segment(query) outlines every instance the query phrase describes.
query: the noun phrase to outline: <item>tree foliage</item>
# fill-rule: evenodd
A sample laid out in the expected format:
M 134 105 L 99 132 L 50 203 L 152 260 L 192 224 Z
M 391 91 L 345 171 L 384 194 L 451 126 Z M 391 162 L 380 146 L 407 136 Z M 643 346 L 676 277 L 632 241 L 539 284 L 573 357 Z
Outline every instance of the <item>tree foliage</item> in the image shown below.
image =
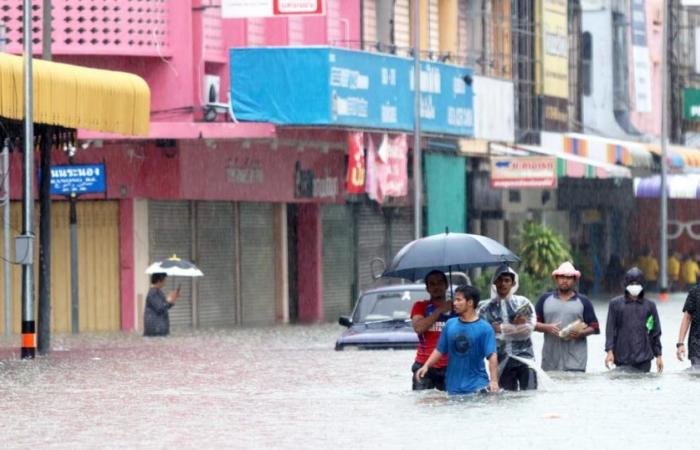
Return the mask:
M 561 235 L 558 234 L 546 226 L 531 222 L 524 223 L 519 231 L 519 246 L 518 253 L 521 259 L 521 271 L 527 273 L 535 279 L 542 280 L 548 280 L 551 276 L 551 272 L 557 268 L 560 264 L 572 258 L 570 248 Z

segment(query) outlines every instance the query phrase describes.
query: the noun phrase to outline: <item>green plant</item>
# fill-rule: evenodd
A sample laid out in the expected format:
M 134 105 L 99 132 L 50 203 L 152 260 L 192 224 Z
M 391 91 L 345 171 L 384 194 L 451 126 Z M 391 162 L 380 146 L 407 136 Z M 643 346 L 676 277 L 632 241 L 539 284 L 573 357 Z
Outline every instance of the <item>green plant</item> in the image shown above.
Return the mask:
M 531 222 L 526 222 L 522 226 L 519 232 L 519 244 L 518 253 L 521 259 L 521 272 L 530 275 L 535 280 L 549 280 L 551 276 L 551 272 L 557 268 L 561 263 L 571 259 L 571 253 L 569 247 L 561 236 L 546 226 Z

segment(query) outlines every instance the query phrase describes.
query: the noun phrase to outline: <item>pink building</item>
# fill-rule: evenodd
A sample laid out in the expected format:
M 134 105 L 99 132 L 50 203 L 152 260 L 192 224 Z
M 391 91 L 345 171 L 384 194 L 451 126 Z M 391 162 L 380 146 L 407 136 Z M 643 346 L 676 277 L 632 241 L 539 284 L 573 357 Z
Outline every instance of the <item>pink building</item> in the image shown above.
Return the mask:
M 174 328 L 276 323 L 294 320 L 310 323 L 343 314 L 352 302 L 352 280 L 343 274 L 356 270 L 350 249 L 352 238 L 342 227 L 353 205 L 346 205 L 343 190 L 346 133 L 340 131 L 275 127 L 267 123 L 234 123 L 227 112 L 229 79 L 228 48 L 244 46 L 330 45 L 356 47 L 360 39 L 360 1 L 327 0 L 325 16 L 251 19 L 222 19 L 218 0 L 53 0 L 53 60 L 79 65 L 131 72 L 144 78 L 151 88 L 151 131 L 147 139 L 132 139 L 80 130 L 76 139 L 88 147 L 77 152 L 75 164 L 105 162 L 108 188 L 105 196 L 86 196 L 79 201 L 85 217 L 78 223 L 86 237 L 79 244 L 94 251 L 81 262 L 81 328 L 86 330 L 139 329 L 148 280 L 143 271 L 151 261 L 175 254 L 195 261 L 207 275 L 199 280 L 183 282 L 182 299 L 170 313 Z M 21 54 L 21 0 L 6 0 L 2 9 L 8 31 L 8 52 Z M 115 311 L 107 318 L 99 311 L 88 317 L 92 292 L 84 292 L 82 284 L 98 278 L 100 284 L 110 286 L 105 308 Z M 53 327 L 58 331 L 70 331 L 70 312 L 54 306 Z M 35 55 L 41 54 L 41 8 L 34 8 Z M 20 160 L 13 160 L 12 193 L 15 198 L 20 194 Z M 90 273 L 92 260 L 110 259 L 99 273 Z M 310 190 L 300 190 L 300 176 L 309 173 L 313 182 Z M 65 292 L 54 288 L 53 304 L 62 305 Z M 63 272 L 61 249 L 53 264 L 53 272 Z M 66 164 L 65 155 L 56 151 L 53 164 Z M 111 245 L 119 250 L 113 254 L 107 251 Z M 111 213 L 102 212 L 108 203 Z

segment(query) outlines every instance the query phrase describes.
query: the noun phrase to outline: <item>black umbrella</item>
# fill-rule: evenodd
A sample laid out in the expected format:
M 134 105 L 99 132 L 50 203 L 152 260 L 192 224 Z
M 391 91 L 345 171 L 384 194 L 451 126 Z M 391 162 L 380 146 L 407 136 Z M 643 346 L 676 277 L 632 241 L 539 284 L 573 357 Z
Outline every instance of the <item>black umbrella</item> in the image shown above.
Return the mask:
M 444 233 L 415 240 L 405 245 L 396 255 L 389 266 L 381 276 L 386 277 L 393 277 L 409 279 L 413 281 L 422 280 L 431 270 L 438 270 L 448 273 L 454 271 L 466 272 L 471 268 L 478 267 L 495 266 L 505 263 L 513 263 L 521 260 L 507 248 L 491 238 L 473 234 L 444 232 Z
M 146 269 L 146 274 L 160 273 L 164 273 L 170 276 L 198 277 L 203 275 L 202 271 L 190 262 L 174 255 L 171 257 L 164 260 L 155 262 Z

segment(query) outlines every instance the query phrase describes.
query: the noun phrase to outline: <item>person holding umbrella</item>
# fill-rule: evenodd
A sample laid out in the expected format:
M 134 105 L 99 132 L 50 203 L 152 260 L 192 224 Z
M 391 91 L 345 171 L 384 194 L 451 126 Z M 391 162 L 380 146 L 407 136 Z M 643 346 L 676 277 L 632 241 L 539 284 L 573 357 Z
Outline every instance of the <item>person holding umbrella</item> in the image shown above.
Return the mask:
M 412 390 L 434 389 L 445 390 L 445 369 L 447 365 L 447 355 L 445 354 L 428 369 L 422 377 L 415 377 L 416 372 L 424 365 L 435 349 L 442 330 L 448 319 L 452 317 L 452 302 L 446 300 L 446 293 L 448 286 L 448 279 L 443 271 L 435 270 L 428 273 L 425 278 L 426 289 L 431 299 L 416 302 L 411 312 L 411 318 L 414 330 L 418 335 L 419 343 L 414 364 L 412 366 Z
M 491 293 L 493 298 L 479 307 L 479 316 L 491 325 L 496 333 L 499 368 L 499 385 L 506 390 L 532 390 L 537 389 L 537 376 L 531 362 L 534 358 L 534 351 L 531 336 L 536 324 L 535 310 L 528 298 L 514 294 L 518 288 L 518 274 L 511 268 L 504 264 L 497 268 L 492 280 Z
M 176 291 L 172 291 L 166 296 L 162 290 L 164 286 L 167 277 L 167 273 L 153 273 L 150 277 L 151 285 L 146 300 L 144 315 L 144 336 L 165 336 L 169 334 L 169 310 L 174 304 L 179 295 L 179 287 Z

